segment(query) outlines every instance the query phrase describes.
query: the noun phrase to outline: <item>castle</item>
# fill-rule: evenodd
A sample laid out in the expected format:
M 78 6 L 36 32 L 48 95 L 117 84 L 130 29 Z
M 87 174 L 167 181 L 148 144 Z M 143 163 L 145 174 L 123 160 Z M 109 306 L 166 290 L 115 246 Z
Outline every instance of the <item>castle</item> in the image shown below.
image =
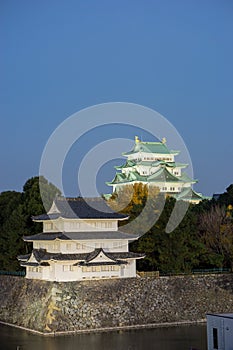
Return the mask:
M 114 167 L 119 171 L 111 182 L 107 182 L 107 185 L 112 186 L 112 193 L 117 192 L 122 189 L 127 185 L 132 185 L 136 183 L 142 183 L 149 186 L 154 186 L 158 187 L 160 191 L 174 197 L 178 200 L 188 201 L 196 204 L 205 198 L 202 194 L 195 192 L 191 186 L 198 181 L 191 179 L 183 170 L 189 165 L 187 164 L 179 163 L 175 161 L 175 156 L 179 154 L 179 151 L 169 150 L 166 144 L 166 139 L 164 138 L 159 142 L 142 142 L 136 135 L 133 150 L 122 154 L 127 158 L 126 162 L 122 165 Z
M 136 260 L 144 257 L 143 254 L 129 252 L 129 243 L 139 238 L 139 235 L 128 234 L 118 230 L 118 221 L 128 219 L 126 215 L 117 213 L 107 206 L 106 202 L 101 198 L 93 198 L 89 199 L 79 198 L 69 198 L 57 197 L 54 201 L 51 208 L 48 213 L 33 217 L 33 221 L 43 223 L 43 232 L 30 236 L 24 236 L 24 241 L 33 243 L 33 249 L 31 253 L 26 255 L 22 255 L 18 257 L 21 266 L 26 267 L 26 278 L 61 282 L 96 279 L 136 277 Z

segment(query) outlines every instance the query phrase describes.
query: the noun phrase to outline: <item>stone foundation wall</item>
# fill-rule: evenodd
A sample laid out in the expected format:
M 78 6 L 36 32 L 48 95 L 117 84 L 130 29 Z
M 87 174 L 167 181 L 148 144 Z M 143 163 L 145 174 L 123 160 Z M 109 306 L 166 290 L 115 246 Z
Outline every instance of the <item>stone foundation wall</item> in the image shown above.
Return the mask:
M 193 276 L 149 278 L 138 278 L 92 281 L 59 283 L 25 279 L 21 277 L 5 276 L 0 276 L 0 321 L 44 332 L 75 331 L 91 329 L 160 323 L 188 321 L 197 321 L 205 318 L 206 312 L 233 312 L 233 274 L 223 275 Z

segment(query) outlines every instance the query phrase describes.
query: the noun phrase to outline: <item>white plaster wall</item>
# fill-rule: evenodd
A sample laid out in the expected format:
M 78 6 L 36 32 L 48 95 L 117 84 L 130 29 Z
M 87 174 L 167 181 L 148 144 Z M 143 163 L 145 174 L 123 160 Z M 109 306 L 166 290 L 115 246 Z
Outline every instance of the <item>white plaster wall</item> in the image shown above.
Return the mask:
M 81 272 L 79 267 L 72 265 L 76 262 L 72 261 L 74 262 L 70 261 L 68 265 L 67 262 L 61 262 L 54 264 L 55 272 L 55 281 L 60 282 L 65 282 L 79 280 L 81 279 Z M 67 266 L 68 269 L 71 265 L 72 271 L 68 270 L 64 270 L 64 266 Z
M 47 267 L 42 267 L 42 279 L 45 280 L 50 280 L 50 266 L 45 266 Z
M 91 240 L 83 240 L 75 241 L 69 240 L 61 241 L 63 240 L 47 241 L 39 241 L 33 242 L 33 249 L 45 249 L 51 253 L 60 253 L 67 254 L 84 253 L 93 251 L 94 249 L 103 248 L 107 252 L 128 252 L 128 239 L 120 240 L 112 240 L 108 239 L 104 240 L 93 239 Z M 31 257 L 30 262 L 35 262 L 37 261 Z
M 43 279 L 42 269 L 41 268 L 41 272 L 32 271 L 32 268 L 27 266 L 26 269 L 26 278 L 31 279 Z
M 144 176 L 148 176 L 150 173 L 150 167 L 141 165 L 137 165 L 136 167 L 137 173 L 138 171 L 140 175 Z
M 124 276 L 122 277 L 136 277 L 136 260 L 132 260 L 131 259 L 127 260 L 128 264 L 126 265 L 125 266 Z
M 177 193 L 181 192 L 182 188 L 182 187 L 187 188 L 191 187 L 189 183 L 185 184 L 181 182 L 178 185 L 176 182 L 172 183 L 160 182 L 149 182 L 149 186 L 155 186 L 159 188 L 161 192 L 170 192 Z M 116 191 L 118 191 L 122 188 L 123 189 L 126 184 L 121 184 L 119 185 L 115 185 Z M 141 183 L 137 181 L 133 181 L 128 184 L 129 185 L 133 185 L 136 183 Z M 148 183 L 147 182 L 143 182 L 143 184 L 148 185 Z M 162 188 L 166 186 L 166 190 Z M 173 189 L 170 189 L 174 187 L 174 191 Z
M 72 266 L 76 261 L 64 262 L 51 262 L 50 267 L 40 267 L 41 272 L 35 272 L 29 271 L 28 266 L 26 270 L 26 278 L 33 279 L 38 279 L 52 281 L 63 282 L 83 280 L 88 279 L 117 278 L 121 278 L 136 277 L 136 265 L 135 260 L 128 260 L 128 264 L 124 265 L 107 265 L 109 270 L 110 271 L 105 271 L 104 268 L 99 267 L 98 270 L 100 271 L 83 271 L 83 268 L 79 266 Z M 102 261 L 108 260 L 106 259 L 102 258 Z
M 143 161 L 151 161 L 162 160 L 172 162 L 174 161 L 174 155 L 166 154 L 147 153 L 141 152 L 141 157 Z
M 116 278 L 120 278 L 121 276 L 121 266 L 119 266 L 119 270 L 117 271 L 108 271 L 90 272 L 82 272 L 82 275 L 81 280 L 88 280 L 99 279 Z
M 105 242 L 105 243 L 103 247 L 106 252 L 128 252 L 128 240 L 111 240 L 113 241 Z
M 33 248 L 36 249 L 45 249 L 49 252 L 55 253 L 55 252 L 59 253 L 60 251 L 60 242 L 59 240 L 55 240 L 53 241 L 39 241 L 33 242 Z
M 82 271 L 82 267 L 79 266 L 73 267 L 73 271 L 63 271 L 63 265 L 60 263 L 55 265 L 55 281 L 62 282 L 74 281 L 81 280 L 90 280 L 95 279 L 110 278 L 114 278 L 131 277 L 127 275 L 129 274 L 122 276 L 121 273 L 121 267 L 120 265 L 118 271 L 111 270 L 113 271 L 96 271 L 84 272 Z
M 181 177 L 181 168 L 167 168 L 172 174 L 179 177 L 180 175 Z
M 43 232 L 72 232 L 93 231 L 116 231 L 118 228 L 118 221 L 109 219 L 89 220 L 76 219 L 70 220 L 59 219 L 57 220 L 50 221 L 48 220 L 44 222 L 43 223 Z
M 106 252 L 127 252 L 128 250 L 128 240 L 93 240 L 95 239 L 87 241 L 82 240 L 78 241 L 61 241 L 60 246 L 60 252 L 65 254 L 70 253 L 70 254 L 79 253 L 83 253 L 90 252 L 94 250 L 99 248 L 103 248 Z
M 47 220 L 43 222 L 43 232 L 60 232 L 64 231 L 64 227 L 62 219 L 59 219 L 55 220 Z
M 140 152 L 126 156 L 130 160 L 140 160 L 138 159 L 145 161 L 154 161 L 160 159 L 158 160 L 163 160 L 167 161 L 174 162 L 174 156 L 176 155 L 168 154 L 161 154 L 151 153 Z
M 117 220 L 113 220 L 107 219 L 109 220 L 100 219 L 102 220 L 77 220 L 75 223 L 75 220 L 68 221 L 64 221 L 64 231 L 66 232 L 70 232 L 97 231 L 116 231 L 118 228 L 118 224 Z
M 178 184 L 174 182 L 174 183 L 159 182 L 153 183 L 152 182 L 148 185 L 159 187 L 160 191 L 163 192 L 172 192 L 176 193 L 181 191 L 183 184 L 181 183 Z

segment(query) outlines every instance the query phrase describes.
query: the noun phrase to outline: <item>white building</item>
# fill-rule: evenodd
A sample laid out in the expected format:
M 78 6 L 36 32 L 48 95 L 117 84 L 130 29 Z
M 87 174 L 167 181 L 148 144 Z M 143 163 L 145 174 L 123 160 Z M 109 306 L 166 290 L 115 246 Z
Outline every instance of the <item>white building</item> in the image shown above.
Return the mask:
M 144 257 L 145 255 L 129 252 L 129 243 L 139 238 L 139 236 L 126 233 L 118 230 L 118 221 L 127 219 L 127 216 L 115 212 L 108 207 L 102 198 L 85 199 L 81 198 L 73 199 L 60 197 L 55 199 L 51 208 L 47 214 L 36 216 L 32 218 L 35 222 L 43 222 L 43 232 L 32 236 L 24 236 L 24 241 L 33 243 L 33 249 L 31 254 L 23 255 L 18 257 L 20 264 L 26 268 L 26 278 L 29 278 L 60 282 L 92 279 L 113 278 L 124 278 L 136 276 L 136 260 Z
M 208 350 L 233 350 L 233 313 L 223 314 L 210 314 L 210 313 L 206 315 L 207 317 L 207 334 L 208 346 Z

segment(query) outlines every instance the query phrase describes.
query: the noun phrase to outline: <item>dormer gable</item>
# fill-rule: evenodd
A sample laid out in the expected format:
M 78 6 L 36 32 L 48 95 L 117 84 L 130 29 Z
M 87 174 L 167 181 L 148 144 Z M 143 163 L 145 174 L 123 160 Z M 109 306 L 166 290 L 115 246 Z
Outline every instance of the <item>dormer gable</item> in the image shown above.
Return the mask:
M 95 249 L 89 257 L 85 262 L 86 265 L 91 265 L 95 264 L 104 263 L 115 264 L 120 262 L 112 257 L 101 248 L 98 249 Z
M 50 209 L 47 214 L 49 215 L 52 214 L 60 214 L 60 212 L 56 205 L 55 201 L 54 200 Z

